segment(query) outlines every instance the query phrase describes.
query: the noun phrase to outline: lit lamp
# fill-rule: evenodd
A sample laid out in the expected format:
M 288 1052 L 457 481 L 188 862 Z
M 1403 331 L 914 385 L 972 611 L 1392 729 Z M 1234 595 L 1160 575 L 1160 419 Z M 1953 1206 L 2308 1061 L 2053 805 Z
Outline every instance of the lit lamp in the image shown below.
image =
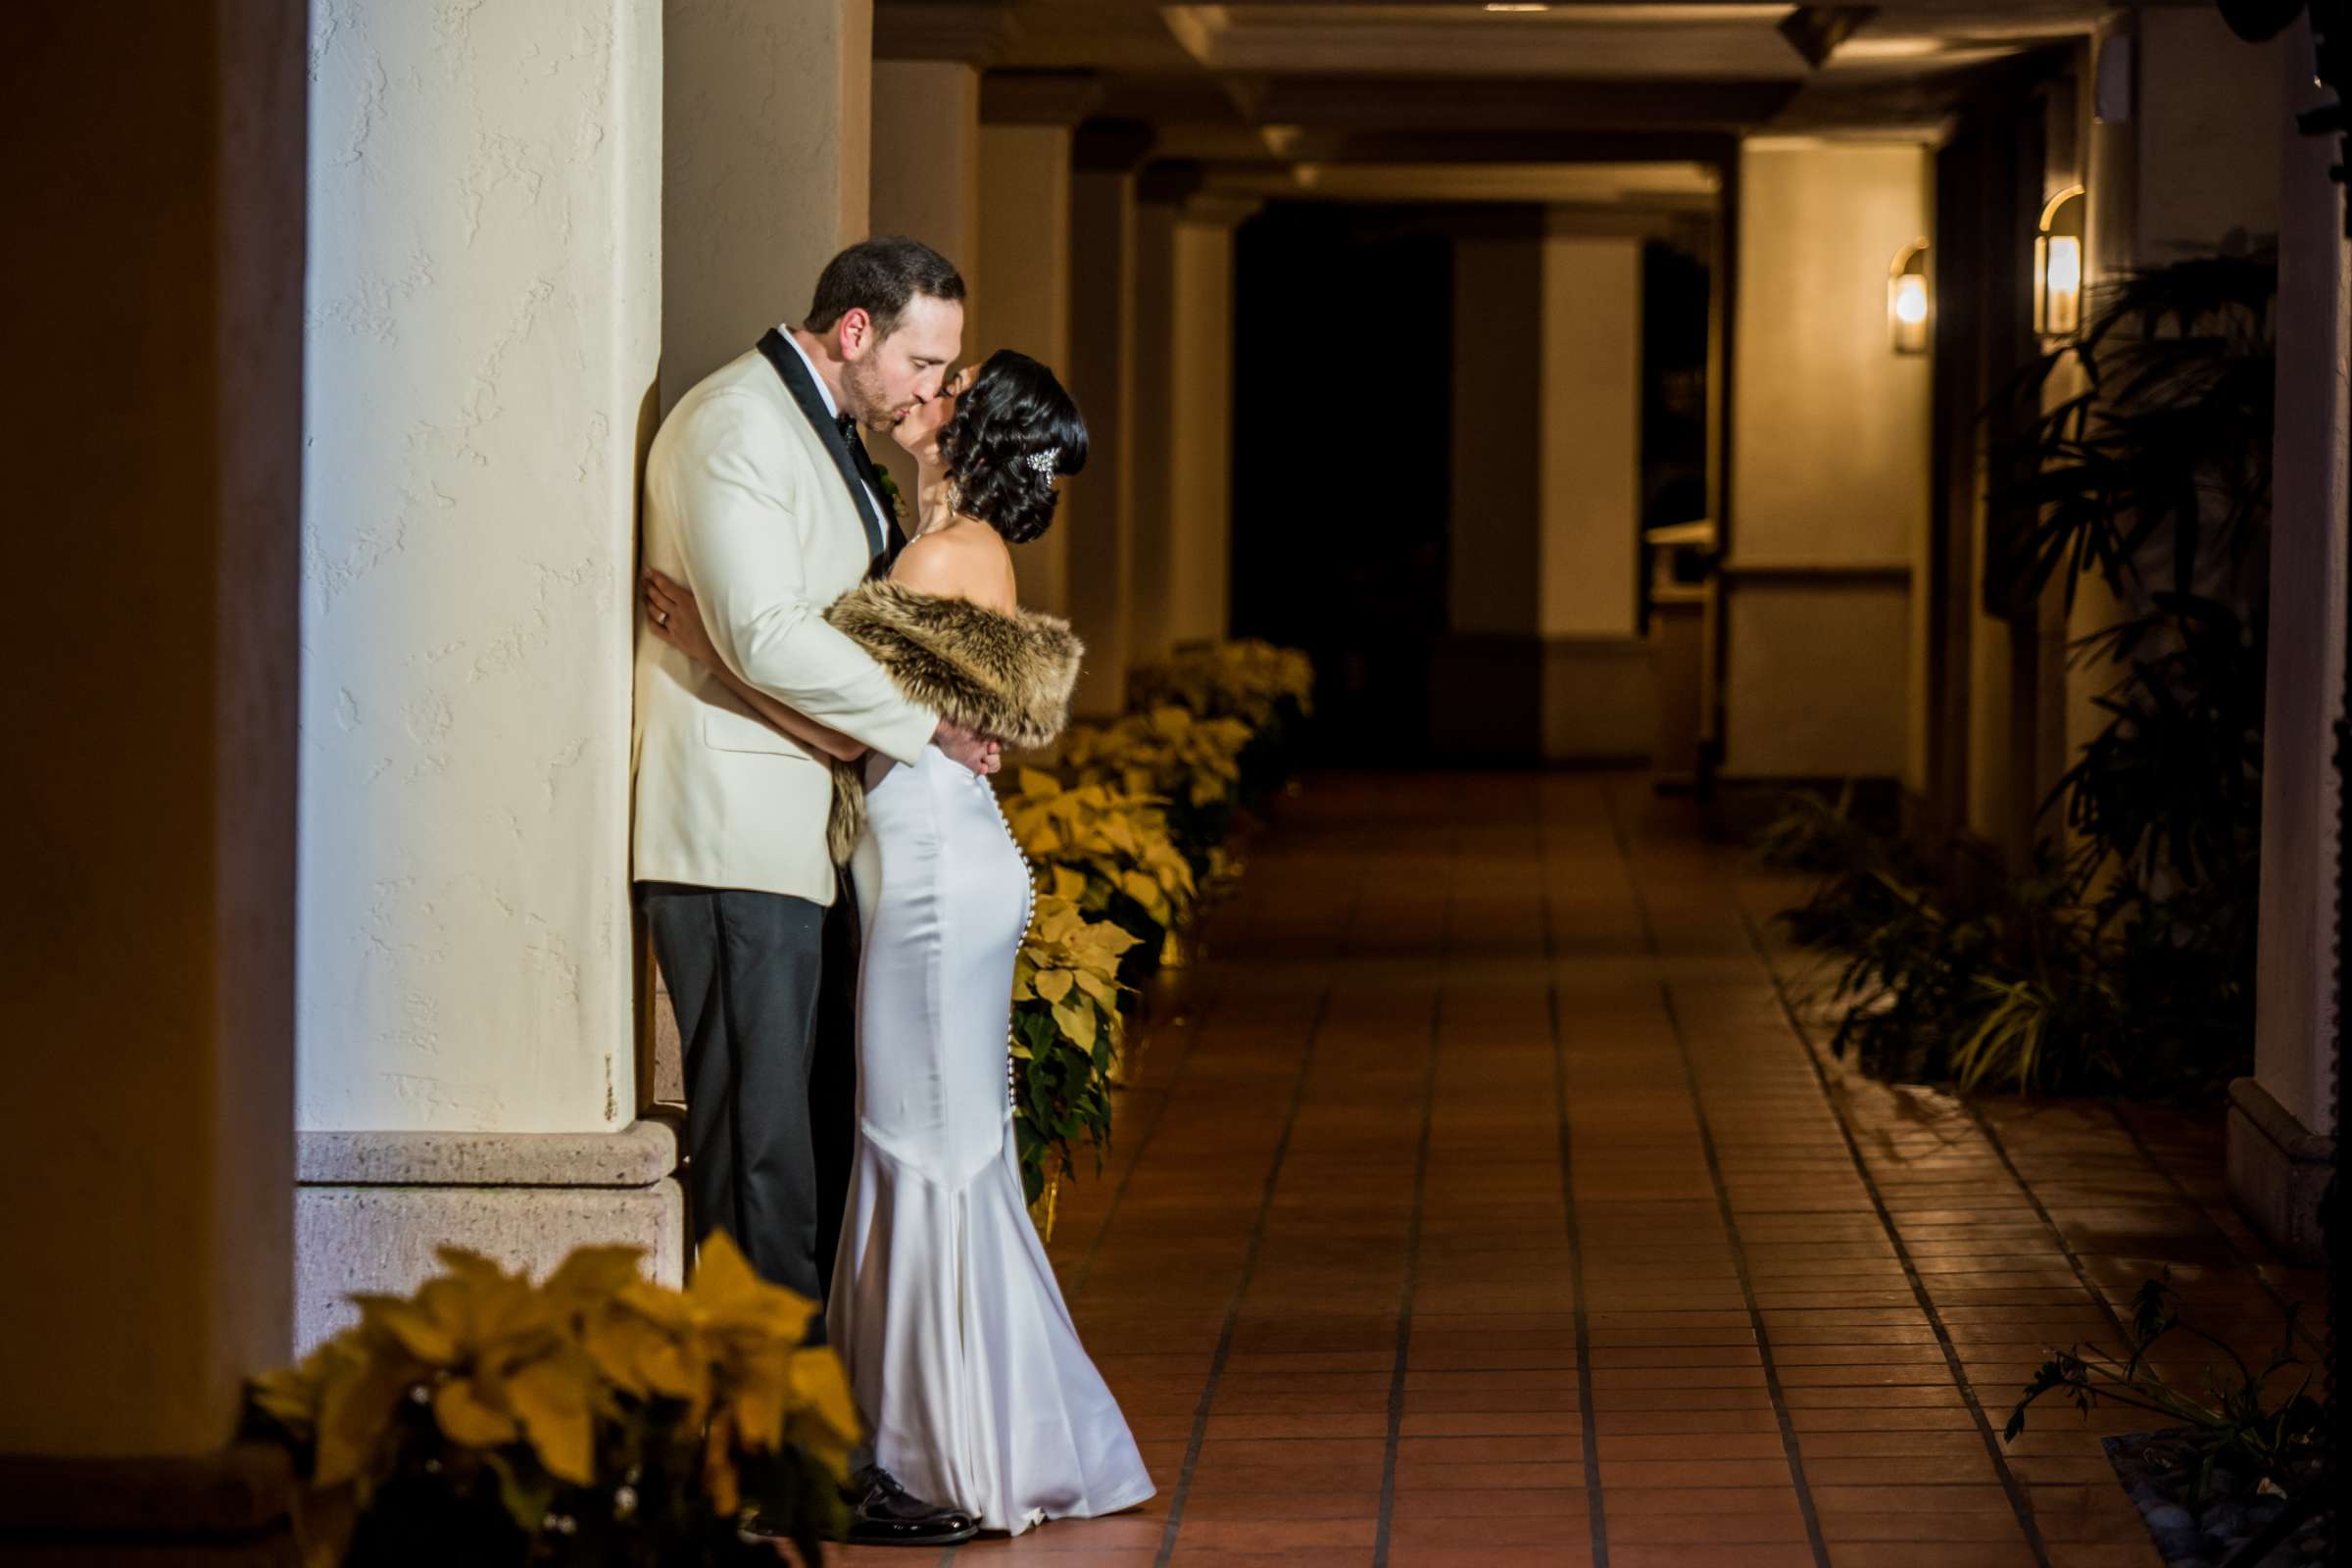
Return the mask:
M 2080 330 L 2083 274 L 2083 240 L 2084 189 L 2078 184 L 2053 196 L 2041 215 L 2035 243 L 2034 328 L 2039 336 L 2070 337 Z
M 1918 355 L 1929 352 L 1931 303 L 1926 266 L 1928 242 L 1922 238 L 1898 251 L 1889 268 L 1888 316 L 1892 348 L 1897 354 Z

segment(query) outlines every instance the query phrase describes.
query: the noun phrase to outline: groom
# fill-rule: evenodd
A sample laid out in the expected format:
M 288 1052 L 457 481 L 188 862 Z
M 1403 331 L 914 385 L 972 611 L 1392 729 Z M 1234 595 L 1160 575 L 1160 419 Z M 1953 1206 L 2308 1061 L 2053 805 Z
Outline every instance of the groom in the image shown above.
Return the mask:
M 698 1238 L 725 1229 L 763 1278 L 822 1302 L 838 1236 L 855 1122 L 855 918 L 826 848 L 832 775 L 826 760 L 766 724 L 711 674 L 656 637 L 640 636 L 636 652 L 634 877 L 685 1047 L 688 1175 Z M 963 282 L 950 262 L 914 240 L 884 237 L 850 247 L 824 268 L 805 325 L 779 328 L 688 391 L 662 424 L 646 460 L 643 560 L 692 589 L 717 655 L 751 686 L 894 760 L 911 764 L 930 744 L 981 775 L 1000 766 L 997 744 L 907 701 L 868 655 L 821 618 L 827 604 L 887 564 L 897 526 L 856 426 L 889 426 L 935 396 L 961 348 Z M 972 1519 L 912 1498 L 870 1461 L 853 1477 L 851 1542 L 936 1546 L 971 1537 Z

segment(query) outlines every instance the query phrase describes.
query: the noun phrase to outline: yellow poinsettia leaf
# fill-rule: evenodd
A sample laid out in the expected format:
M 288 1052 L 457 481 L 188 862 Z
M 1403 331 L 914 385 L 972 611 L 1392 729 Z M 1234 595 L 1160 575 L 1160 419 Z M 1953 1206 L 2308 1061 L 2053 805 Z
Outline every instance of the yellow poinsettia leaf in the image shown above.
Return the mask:
M 438 1320 L 422 1303 L 422 1292 L 417 1302 L 382 1295 L 356 1295 L 350 1298 L 360 1310 L 363 1328 L 389 1339 L 399 1348 L 428 1364 L 439 1366 L 453 1365 L 459 1357 L 459 1343 L 453 1327 Z
M 1053 892 L 1056 897 L 1074 901 L 1083 895 L 1087 879 L 1082 871 L 1067 865 L 1055 865 L 1052 871 Z
M 502 1280 L 508 1277 L 505 1272 L 492 1258 L 471 1250 L 444 1245 L 435 1250 L 435 1257 L 449 1273 L 462 1279 L 488 1281 Z
M 771 1451 L 780 1444 L 791 1392 L 791 1346 L 778 1340 L 737 1358 L 729 1368 L 734 1375 L 734 1408 L 739 1441 L 748 1450 Z
M 320 1396 L 313 1485 L 323 1489 L 353 1480 L 368 1463 L 392 1419 L 397 1402 L 423 1369 L 404 1356 L 386 1360 L 357 1359 L 342 1366 L 324 1382 Z
M 1158 880 L 1139 871 L 1129 871 L 1121 874 L 1120 887 L 1132 898 L 1149 908 L 1159 903 L 1164 897 L 1164 891 Z
M 1081 972 L 1076 977 L 1076 985 L 1087 995 L 1100 1004 L 1106 1012 L 1115 1011 L 1118 1004 L 1116 984 L 1102 976 L 1089 972 Z
M 1050 1004 L 1059 1004 L 1067 998 L 1073 986 L 1073 977 L 1069 971 L 1062 969 L 1046 969 L 1037 974 L 1035 985 L 1036 994 Z
M 523 1368 L 508 1382 L 506 1393 L 511 1406 L 542 1464 L 553 1477 L 580 1486 L 593 1481 L 592 1401 L 592 1368 L 577 1354 L 546 1357 Z
M 549 1295 L 583 1296 L 600 1298 L 612 1296 L 639 1277 L 643 1249 L 635 1247 L 603 1247 L 585 1246 L 574 1249 L 549 1277 L 542 1288 Z
M 1027 961 L 1024 954 L 1022 962 L 1017 962 L 1010 999 L 1015 1003 L 1031 1000 L 1036 996 L 1034 981 L 1036 972 L 1033 964 L 1022 965 Z
M 723 1410 L 710 1425 L 705 1436 L 704 1472 L 705 1489 L 714 1512 L 721 1518 L 731 1517 L 741 1509 L 740 1480 L 734 1463 L 732 1424 Z
M 797 1348 L 791 1360 L 791 1377 L 796 1421 L 822 1426 L 846 1444 L 854 1444 L 862 1433 L 862 1425 L 844 1367 L 835 1352 L 827 1347 Z
M 281 1424 L 299 1431 L 309 1431 L 317 1420 L 318 1390 L 314 1380 L 300 1368 L 280 1368 L 262 1373 L 249 1381 L 248 1396 L 253 1405 Z
M 1023 766 L 1016 775 L 1020 794 L 1043 800 L 1050 800 L 1061 793 L 1062 785 L 1052 774 L 1036 769 Z
M 1092 1050 L 1097 1038 L 1096 1013 L 1090 1005 L 1062 1003 L 1053 1007 L 1053 1014 L 1061 1033 L 1073 1044 L 1083 1050 Z
M 758 1311 L 761 1284 L 736 1243 L 723 1228 L 711 1231 L 698 1247 L 693 1277 L 686 1294 L 699 1311 L 713 1319 Z
M 484 1449 L 493 1448 L 514 1441 L 519 1435 L 519 1425 L 512 1414 L 485 1401 L 473 1378 L 452 1378 L 437 1389 L 432 1401 L 436 1422 L 444 1437 L 464 1446 Z

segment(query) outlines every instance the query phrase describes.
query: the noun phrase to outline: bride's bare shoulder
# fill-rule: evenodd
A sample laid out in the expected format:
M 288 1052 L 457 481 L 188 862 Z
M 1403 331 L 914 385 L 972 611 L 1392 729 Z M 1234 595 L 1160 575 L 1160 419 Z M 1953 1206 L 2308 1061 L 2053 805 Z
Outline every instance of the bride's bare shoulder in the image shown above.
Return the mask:
M 994 529 L 976 522 L 963 522 L 916 537 L 902 551 L 892 571 L 892 581 L 919 592 L 963 599 L 1007 612 L 1015 608 L 1016 600 L 1010 551 Z

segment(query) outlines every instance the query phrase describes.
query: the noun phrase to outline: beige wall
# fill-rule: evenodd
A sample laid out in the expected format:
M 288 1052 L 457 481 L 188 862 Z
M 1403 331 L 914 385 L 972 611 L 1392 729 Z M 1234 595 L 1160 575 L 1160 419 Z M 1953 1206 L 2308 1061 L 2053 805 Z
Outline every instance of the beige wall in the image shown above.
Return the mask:
M 979 71 L 966 64 L 945 61 L 884 60 L 873 63 L 869 225 L 875 234 L 906 234 L 934 247 L 956 263 L 973 293 L 979 292 Z
M 1071 131 L 1063 126 L 983 125 L 979 130 L 978 274 L 991 279 L 985 292 L 975 292 L 965 333 L 967 355 L 976 359 L 1003 347 L 1017 350 L 1051 366 L 1071 384 L 1069 338 L 1071 300 Z M 1023 602 L 1054 613 L 1069 613 L 1068 560 L 1072 509 L 1066 504 L 1045 537 L 1015 549 Z
M 1899 653 L 1907 641 L 1908 595 L 1862 583 L 1786 583 L 1764 579 L 1748 582 L 1732 595 L 1727 612 L 1732 658 L 1727 681 L 1728 773 L 1748 778 L 1893 777 L 1902 765 L 1907 677 Z
M 964 278 L 968 302 L 979 295 L 980 220 L 979 72 L 969 65 L 944 61 L 881 60 L 873 64 L 869 225 L 874 234 L 903 234 L 921 240 L 951 259 Z M 916 492 L 917 464 L 886 434 L 868 434 L 868 452 L 891 472 L 910 506 Z M 974 364 L 986 352 L 975 335 L 968 304 L 962 352 Z
M 2278 233 L 2279 221 L 2279 164 L 2276 130 L 2287 74 L 2309 77 L 2309 50 L 2291 61 L 2282 39 L 2257 46 L 2239 41 L 2213 7 L 2149 7 L 2135 10 L 2137 92 L 2132 114 L 2137 132 L 2133 260 L 2147 266 L 2215 246 L 2231 228 L 2258 235 Z
M 805 317 L 816 277 L 831 255 L 868 232 L 872 0 L 661 0 L 662 404 L 664 413 L 697 379 L 748 350 L 768 327 Z
M 1176 227 L 1174 239 L 1174 323 L 1172 353 L 1174 461 L 1169 478 L 1173 532 L 1165 635 L 1171 644 L 1223 638 L 1229 630 L 1232 508 L 1232 424 L 1234 227 L 1242 212 L 1190 212 Z
M 304 492 L 299 1123 L 305 1131 L 587 1132 L 627 1126 L 635 1111 L 627 842 L 637 455 L 661 345 L 661 8 L 656 0 L 515 0 L 451 20 L 403 0 L 367 0 L 338 10 L 314 46 Z
M 1729 656 L 1725 771 L 1734 776 L 1900 775 L 1918 763 L 1909 729 L 1914 704 L 1915 609 L 1909 574 L 1927 528 L 1930 439 L 1929 359 L 1892 353 L 1887 328 L 1888 265 L 1903 246 L 1928 234 L 1932 221 L 1928 153 L 1920 146 L 1774 140 L 1749 144 L 1742 155 L 1726 633 Z M 1794 566 L 1804 572 L 1750 578 L 1752 569 Z
M 1131 398 L 1124 433 L 1130 463 L 1130 591 L 1127 640 L 1129 661 L 1138 666 L 1160 662 L 1168 654 L 1176 544 L 1173 476 L 1177 462 L 1175 416 L 1176 203 L 1155 199 L 1138 202 L 1135 223 L 1135 284 Z
M 1090 456 L 1086 471 L 1062 483 L 1062 510 L 1054 531 L 1065 533 L 1067 612 L 1089 651 L 1073 702 L 1074 712 L 1091 717 L 1116 714 L 1124 708 L 1129 662 L 1133 574 L 1132 524 L 1133 462 L 1125 436 L 1133 398 L 1137 248 L 1136 176 L 1132 172 L 1080 171 L 1071 175 L 1071 241 L 1074 264 L 1071 286 L 1068 371 L 1064 378 L 1089 424 Z
M 1732 495 L 1735 558 L 1746 564 L 1907 563 L 1927 523 L 1929 358 L 1895 355 L 1889 347 L 1886 289 L 1889 263 L 1903 246 L 1930 233 L 1929 158 L 1917 145 L 1753 144 L 1743 155 Z
M 300 0 L 159 7 L 138 17 L 132 48 L 120 11 L 62 0 L 13 7 L 0 111 L 0 163 L 19 242 L 0 249 L 0 296 L 11 302 L 0 417 L 15 451 L 10 503 L 52 592 L 23 593 L 0 634 L 14 677 L 0 689 L 10 760 L 0 771 L 12 884 L 0 959 L 18 1025 L 11 1032 L 12 1127 L 0 1146 L 0 1276 L 9 1282 L 8 1332 L 0 1341 L 0 1454 L 102 1456 L 202 1454 L 232 1436 L 245 1376 L 289 1354 L 292 1295 L 294 853 L 306 20 Z
M 1538 625 L 1545 638 L 1634 635 L 1640 509 L 1642 270 L 1641 240 L 1628 237 L 1592 237 L 1556 227 L 1542 241 L 1542 422 L 1537 449 L 1541 575 Z

